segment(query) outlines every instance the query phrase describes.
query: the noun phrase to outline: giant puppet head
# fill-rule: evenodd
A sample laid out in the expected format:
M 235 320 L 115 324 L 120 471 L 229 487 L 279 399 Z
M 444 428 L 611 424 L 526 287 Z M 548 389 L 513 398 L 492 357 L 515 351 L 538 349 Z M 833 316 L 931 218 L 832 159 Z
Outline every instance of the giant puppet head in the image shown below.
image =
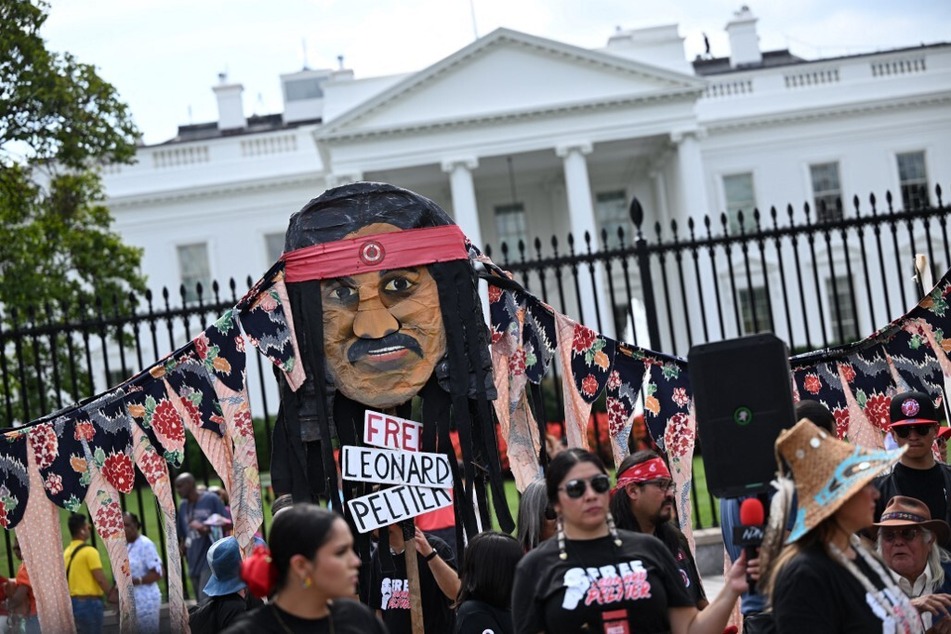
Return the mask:
M 478 295 L 478 273 L 470 258 L 479 255 L 440 206 L 418 194 L 388 184 L 360 182 L 326 191 L 292 216 L 286 237 L 282 264 L 307 380 L 296 393 L 282 386 L 282 410 L 273 432 L 271 472 L 275 492 L 292 492 L 296 500 L 325 495 L 335 504 L 339 503 L 332 445 L 360 444 L 364 409 L 394 410 L 398 416 L 410 417 L 414 398 L 418 396 L 424 432 L 423 450 L 451 454 L 452 469 L 457 463 L 450 440 L 450 427 L 458 431 L 465 474 L 456 478 L 456 509 L 471 536 L 477 532 L 471 497 L 472 486 L 483 502 L 487 479 L 493 490 L 492 501 L 502 527 L 511 527 L 499 466 L 493 413 L 489 401 L 495 398 L 487 331 Z M 342 489 L 345 498 L 360 494 L 359 486 L 344 481 Z M 479 504 L 484 524 L 489 522 L 486 505 Z
M 286 274 L 288 282 L 319 279 L 323 316 L 323 351 L 328 377 L 338 391 L 354 401 L 382 410 L 406 403 L 420 392 L 446 354 L 446 334 L 437 285 L 428 267 L 434 263 L 469 259 L 464 235 L 440 207 L 418 194 L 384 184 L 360 183 L 330 190 L 312 201 L 291 218 L 285 245 Z

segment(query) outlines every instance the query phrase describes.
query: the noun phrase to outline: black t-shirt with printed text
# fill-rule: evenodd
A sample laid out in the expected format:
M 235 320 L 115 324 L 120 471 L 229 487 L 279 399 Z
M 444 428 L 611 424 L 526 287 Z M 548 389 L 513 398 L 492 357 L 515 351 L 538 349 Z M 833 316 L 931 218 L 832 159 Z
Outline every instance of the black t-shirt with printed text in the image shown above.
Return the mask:
M 797 555 L 784 566 L 777 576 L 773 592 L 773 611 L 778 634 L 873 634 L 884 632 L 883 621 L 874 613 L 867 600 L 867 593 L 861 582 L 844 567 L 830 558 L 819 545 L 805 550 Z M 859 555 L 853 562 L 878 590 L 885 585 Z
M 617 631 L 645 634 L 670 632 L 668 608 L 695 606 L 685 588 L 680 571 L 666 546 L 654 536 L 618 530 L 622 543 L 618 547 L 610 536 L 589 540 L 566 540 L 567 560 L 560 559 L 557 539 L 547 540 L 525 556 L 517 567 L 512 601 L 515 631 L 520 634 L 536 634 L 542 631 L 552 634 L 574 634 L 580 631 L 605 632 L 616 626 Z
M 373 555 L 369 607 L 381 610 L 383 622 L 391 634 L 412 634 L 408 581 L 404 554 L 392 555 L 389 562 L 381 554 L 382 548 L 377 548 Z M 453 632 L 454 614 L 451 608 L 452 601 L 444 595 L 431 572 L 430 565 L 421 555 L 417 554 L 420 582 L 421 599 L 425 632 L 435 634 Z M 442 539 L 426 534 L 427 540 L 445 562 L 455 569 L 455 563 L 452 550 Z

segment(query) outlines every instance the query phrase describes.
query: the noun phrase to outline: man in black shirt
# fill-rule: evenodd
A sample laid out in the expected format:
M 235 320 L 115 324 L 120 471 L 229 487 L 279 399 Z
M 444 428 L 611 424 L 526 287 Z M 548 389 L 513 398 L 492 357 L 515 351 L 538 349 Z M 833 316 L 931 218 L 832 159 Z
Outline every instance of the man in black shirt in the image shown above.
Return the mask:
M 936 462 L 932 449 L 938 430 L 938 413 L 930 396 L 920 392 L 904 392 L 892 398 L 890 409 L 890 430 L 899 447 L 907 447 L 900 460 L 891 471 L 877 478 L 875 483 L 881 495 L 876 504 L 875 520 L 879 520 L 887 502 L 897 495 L 903 495 L 919 499 L 929 506 L 932 517 L 951 522 L 951 505 L 948 497 L 951 492 L 951 466 Z M 948 547 L 947 541 L 941 546 Z
M 414 539 L 417 555 L 424 626 L 427 633 L 449 632 L 453 631 L 454 613 L 451 606 L 458 594 L 460 586 L 452 549 L 442 540 L 432 535 L 426 535 L 416 526 Z M 372 573 L 369 605 L 377 610 L 390 634 L 411 634 L 410 599 L 405 560 L 405 544 L 401 526 L 394 523 L 388 527 L 389 547 L 386 553 L 381 552 L 387 545 L 382 539 L 372 558 Z

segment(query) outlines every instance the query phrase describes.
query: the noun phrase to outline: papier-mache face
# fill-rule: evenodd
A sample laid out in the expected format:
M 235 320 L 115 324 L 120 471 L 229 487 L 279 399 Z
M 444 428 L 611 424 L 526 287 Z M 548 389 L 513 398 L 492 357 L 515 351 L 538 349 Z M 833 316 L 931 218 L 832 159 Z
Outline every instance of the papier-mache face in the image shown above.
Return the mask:
M 435 263 L 468 258 L 464 236 L 440 207 L 422 196 L 385 184 L 359 183 L 331 190 L 315 200 L 292 218 L 285 246 L 287 280 L 320 279 L 324 356 L 329 374 L 337 390 L 354 401 L 381 409 L 403 404 L 419 393 L 446 352 L 446 339 L 438 288 L 429 267 Z
M 323 322 L 325 358 L 337 389 L 353 400 L 378 407 L 390 407 L 407 401 L 417 394 L 432 374 L 436 364 L 446 352 L 446 338 L 436 284 L 426 266 L 368 272 L 322 282 Z M 402 231 L 397 227 L 387 224 L 373 224 L 347 236 L 359 237 Z

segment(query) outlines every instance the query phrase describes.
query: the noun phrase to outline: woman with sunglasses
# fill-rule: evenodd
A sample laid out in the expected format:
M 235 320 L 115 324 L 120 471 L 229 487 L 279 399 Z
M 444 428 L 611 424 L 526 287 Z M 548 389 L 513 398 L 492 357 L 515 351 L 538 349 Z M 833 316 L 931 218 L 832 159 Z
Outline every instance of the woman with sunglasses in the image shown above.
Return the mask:
M 688 594 L 698 609 L 704 609 L 708 604 L 699 573 L 685 536 L 672 522 L 675 500 L 675 487 L 669 470 L 663 459 L 656 453 L 650 450 L 642 450 L 626 457 L 618 467 L 616 484 L 611 494 L 610 510 L 618 528 L 655 536 L 663 542 L 673 556 L 682 577 Z
M 547 540 L 526 555 L 517 567 L 512 601 L 516 632 L 520 634 L 596 632 L 612 631 L 637 633 L 668 632 L 675 634 L 720 634 L 726 625 L 733 605 L 741 593 L 747 589 L 745 559 L 741 557 L 728 573 L 723 592 L 706 610 L 699 612 L 687 594 L 674 560 L 664 545 L 654 537 L 616 529 L 608 509 L 611 481 L 600 458 L 584 449 L 572 448 L 558 455 L 549 464 L 546 481 L 549 502 L 557 515 L 558 528 L 556 538 Z

